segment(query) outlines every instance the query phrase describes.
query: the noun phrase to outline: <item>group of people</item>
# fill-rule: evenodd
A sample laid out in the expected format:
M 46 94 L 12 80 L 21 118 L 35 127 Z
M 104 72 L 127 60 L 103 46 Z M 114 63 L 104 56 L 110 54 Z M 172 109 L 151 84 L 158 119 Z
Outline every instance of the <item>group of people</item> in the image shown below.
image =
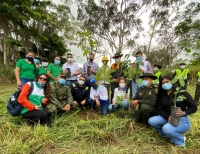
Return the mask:
M 172 77 L 168 76 L 162 77 L 160 72 L 161 66 L 157 64 L 154 64 L 152 69 L 151 63 L 143 58 L 143 54 L 140 52 L 136 52 L 136 62 L 140 61 L 144 62 L 140 66 L 141 75 L 137 79 L 134 75 L 131 80 L 127 80 L 123 70 L 127 67 L 135 67 L 133 66 L 127 66 L 121 61 L 122 54 L 118 52 L 112 58 L 116 61 L 109 68 L 108 64 L 109 58 L 105 56 L 102 59 L 103 66 L 99 67 L 98 63 L 94 62 L 95 55 L 92 53 L 89 54 L 88 62 L 84 63 L 82 69 L 74 62 L 72 53 L 68 53 L 66 58 L 67 62 L 61 66 L 59 56 L 55 56 L 54 63 L 49 63 L 47 58 L 42 58 L 40 64 L 40 58 L 36 56 L 31 52 L 26 52 L 26 59 L 20 59 L 16 64 L 15 74 L 18 86 L 22 88 L 18 101 L 24 108 L 22 109 L 21 114 L 30 124 L 39 123 L 43 125 L 51 126 L 52 122 L 51 121 L 50 116 L 58 116 L 72 109 L 81 108 L 81 109 L 92 108 L 95 113 L 101 108 L 101 114 L 106 115 L 109 111 L 114 112 L 118 109 L 125 111 L 130 110 L 130 119 L 133 121 L 142 123 L 143 126 L 147 127 L 152 126 L 159 132 L 161 136 L 170 138 L 172 143 L 176 145 L 185 146 L 185 138 L 182 134 L 190 129 L 190 123 L 187 115 L 196 112 L 197 108 L 197 103 L 200 97 L 195 95 L 195 102 L 187 91 L 181 92 L 181 94 L 186 98 L 183 100 L 177 100 L 177 107 L 181 107 L 176 114 L 181 118 L 178 126 L 174 126 L 169 123 L 171 119 L 170 115 L 171 107 L 175 98 L 174 92 L 177 86 L 181 86 L 177 83 L 171 84 Z M 186 84 L 189 78 L 189 73 L 185 63 L 181 63 L 180 68 L 175 71 L 173 76 L 177 78 L 184 78 Z M 34 83 L 33 91 L 29 94 L 31 82 Z M 198 83 L 200 83 L 200 72 L 198 75 Z

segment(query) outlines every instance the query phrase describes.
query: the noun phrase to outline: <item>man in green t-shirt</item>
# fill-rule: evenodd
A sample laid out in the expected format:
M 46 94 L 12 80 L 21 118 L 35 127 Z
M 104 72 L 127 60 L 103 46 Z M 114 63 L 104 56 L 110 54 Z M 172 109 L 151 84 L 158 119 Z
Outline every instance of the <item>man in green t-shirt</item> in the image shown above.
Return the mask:
M 60 65 L 60 57 L 58 56 L 57 55 L 54 59 L 54 63 L 48 65 L 47 70 L 47 74 L 50 78 L 50 82 L 56 81 L 60 78 L 58 78 L 60 74 L 62 71 L 62 67 Z
M 41 67 L 40 65 L 38 75 L 43 74 L 47 74 L 48 60 L 47 58 L 43 58 L 42 60 Z

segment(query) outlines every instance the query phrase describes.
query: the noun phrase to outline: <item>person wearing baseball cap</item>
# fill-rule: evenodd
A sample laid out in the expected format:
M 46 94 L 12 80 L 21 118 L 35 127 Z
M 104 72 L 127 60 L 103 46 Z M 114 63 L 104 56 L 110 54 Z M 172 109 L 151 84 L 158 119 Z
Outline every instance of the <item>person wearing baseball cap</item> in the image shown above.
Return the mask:
M 91 86 L 90 93 L 90 98 L 88 100 L 89 103 L 92 108 L 96 113 L 97 111 L 97 107 L 100 106 L 101 106 L 101 113 L 102 115 L 106 115 L 108 112 L 108 108 L 109 102 L 108 93 L 106 87 L 105 87 L 97 82 L 95 78 L 91 78 L 90 81 Z

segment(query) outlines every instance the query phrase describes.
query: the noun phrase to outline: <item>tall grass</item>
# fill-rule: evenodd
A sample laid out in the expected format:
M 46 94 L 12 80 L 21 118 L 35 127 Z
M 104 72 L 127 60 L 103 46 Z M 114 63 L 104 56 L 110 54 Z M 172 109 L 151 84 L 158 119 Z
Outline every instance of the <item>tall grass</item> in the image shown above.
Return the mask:
M 7 99 L 15 89 L 15 86 L 0 85 L 0 114 L 1 112 L 0 121 L 0 153 L 5 154 L 65 154 L 67 153 L 72 154 L 76 153 L 81 154 L 129 154 L 129 153 L 136 154 L 140 153 L 149 154 L 153 154 L 157 153 L 161 154 L 166 153 L 166 154 L 175 153 L 200 153 L 200 125 L 199 123 L 200 115 L 199 111 L 196 113 L 190 116 L 192 126 L 191 130 L 186 133 L 187 143 L 185 148 L 176 147 L 171 144 L 169 140 L 163 140 L 153 128 L 146 129 L 139 124 L 130 123 L 128 119 L 121 119 L 115 114 L 108 114 L 107 116 L 103 116 L 94 114 L 89 110 L 85 111 L 72 111 L 58 118 L 53 119 L 53 124 L 52 128 L 37 125 L 33 128 L 27 125 L 25 121 L 20 117 L 12 117 L 7 113 L 5 108 Z M 191 91 L 193 92 L 194 87 L 191 87 Z

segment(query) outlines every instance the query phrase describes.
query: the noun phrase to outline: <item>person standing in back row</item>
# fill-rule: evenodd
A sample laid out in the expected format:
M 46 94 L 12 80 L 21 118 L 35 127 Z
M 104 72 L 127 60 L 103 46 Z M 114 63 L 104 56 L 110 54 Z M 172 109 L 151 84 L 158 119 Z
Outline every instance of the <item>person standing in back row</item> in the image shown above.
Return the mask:
M 159 85 L 159 83 L 162 77 L 161 74 L 161 72 L 159 70 L 163 67 L 157 64 L 154 64 L 153 70 L 154 74 L 157 78 L 158 79 L 153 80 L 152 83 L 158 85 Z
M 77 65 L 74 61 L 73 63 L 73 55 L 70 53 L 68 53 L 67 56 L 67 61 L 62 67 L 63 72 L 66 73 L 67 77 L 66 79 L 66 83 L 70 88 L 71 86 L 71 85 L 77 82 L 77 77 L 80 73 L 80 69 L 78 65 L 78 63 Z
M 15 75 L 17 82 L 17 86 L 22 86 L 26 83 L 29 82 L 33 82 L 36 77 L 36 75 L 38 71 L 33 61 L 34 61 L 34 56 L 33 52 L 29 51 L 28 51 L 25 56 L 27 57 L 25 59 L 21 59 L 17 61 L 15 71 Z
M 60 65 L 60 57 L 59 56 L 55 56 L 54 61 L 54 65 L 53 63 L 48 65 L 47 72 L 47 74 L 50 78 L 50 82 L 57 81 L 59 80 L 59 76 L 62 71 L 62 69 Z
M 85 63 L 84 64 L 82 70 L 83 70 L 82 74 L 85 75 L 86 75 L 87 80 L 85 84 L 89 87 L 91 87 L 90 83 L 90 79 L 94 77 L 99 69 L 99 65 L 98 64 L 94 62 L 94 57 L 96 56 L 92 53 L 90 53 L 89 56 L 89 61 Z

